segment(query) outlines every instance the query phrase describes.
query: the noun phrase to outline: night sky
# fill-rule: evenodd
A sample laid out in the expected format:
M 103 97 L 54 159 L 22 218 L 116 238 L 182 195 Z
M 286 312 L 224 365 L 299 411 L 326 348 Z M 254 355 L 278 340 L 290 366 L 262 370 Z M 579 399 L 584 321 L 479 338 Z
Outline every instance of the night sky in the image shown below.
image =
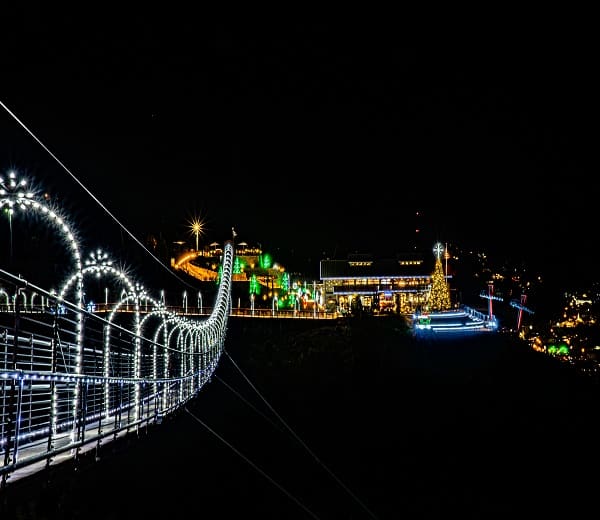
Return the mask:
M 494 32 L 483 26 L 471 33 L 407 30 L 411 24 L 382 18 L 375 21 L 300 22 L 244 21 L 159 13 L 50 13 L 32 10 L 10 29 L 1 100 L 105 207 L 138 237 L 151 232 L 195 243 L 187 224 L 196 215 L 205 221 L 204 241 L 225 241 L 234 226 L 240 240 L 261 244 L 283 262 L 301 260 L 316 267 L 321 257 L 344 258 L 348 252 L 370 252 L 383 257 L 407 250 L 414 235 L 416 210 L 421 212 L 425 237 L 527 259 L 537 268 L 581 274 L 592 269 L 596 228 L 592 149 L 594 57 L 585 30 L 565 32 L 556 27 L 536 32 L 515 27 Z M 98 204 L 5 109 L 0 106 L 0 170 L 14 167 L 66 201 L 80 222 L 84 235 L 101 237 L 118 232 L 110 216 L 97 217 Z

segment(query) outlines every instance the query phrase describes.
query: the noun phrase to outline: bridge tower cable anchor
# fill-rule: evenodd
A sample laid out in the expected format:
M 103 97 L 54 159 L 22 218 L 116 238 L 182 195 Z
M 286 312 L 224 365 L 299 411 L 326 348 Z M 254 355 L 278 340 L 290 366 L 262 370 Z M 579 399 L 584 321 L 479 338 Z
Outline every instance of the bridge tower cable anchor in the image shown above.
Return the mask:
M 527 298 L 527 294 L 522 294 L 520 300 L 521 301 L 513 300 L 508 304 L 513 307 L 518 309 L 517 322 L 516 328 L 517 334 L 521 327 L 523 311 L 524 311 L 533 315 L 534 311 L 525 306 Z
M 488 300 L 488 319 L 493 322 L 493 308 L 492 301 L 495 300 L 499 301 L 503 301 L 503 297 L 496 296 L 493 294 L 494 290 L 493 284 L 491 281 L 488 285 L 488 291 L 486 294 L 483 290 L 480 294 L 480 297 Z

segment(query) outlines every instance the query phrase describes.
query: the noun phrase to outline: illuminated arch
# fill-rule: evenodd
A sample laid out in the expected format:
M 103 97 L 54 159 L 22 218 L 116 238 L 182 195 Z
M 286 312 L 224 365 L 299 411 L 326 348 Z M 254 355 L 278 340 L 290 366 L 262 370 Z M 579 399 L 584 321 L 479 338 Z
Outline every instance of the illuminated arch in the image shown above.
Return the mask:
M 35 192 L 27 188 L 28 181 L 24 179 L 18 180 L 15 173 L 11 171 L 6 181 L 0 177 L 0 209 L 6 206 L 12 226 L 12 216 L 17 210 L 23 213 L 30 212 L 39 213 L 47 223 L 56 228 L 70 251 L 73 263 L 72 270 L 76 279 L 75 302 L 75 308 L 82 310 L 82 283 L 83 279 L 81 257 L 79 245 L 75 234 L 65 217 L 55 208 L 51 207 L 42 199 L 38 199 Z M 74 372 L 76 376 L 81 375 L 82 335 L 82 324 L 83 314 L 78 310 L 75 314 L 76 328 L 76 350 Z M 77 421 L 77 413 L 79 402 L 80 384 L 78 381 L 73 389 L 72 408 L 73 428 L 75 429 Z

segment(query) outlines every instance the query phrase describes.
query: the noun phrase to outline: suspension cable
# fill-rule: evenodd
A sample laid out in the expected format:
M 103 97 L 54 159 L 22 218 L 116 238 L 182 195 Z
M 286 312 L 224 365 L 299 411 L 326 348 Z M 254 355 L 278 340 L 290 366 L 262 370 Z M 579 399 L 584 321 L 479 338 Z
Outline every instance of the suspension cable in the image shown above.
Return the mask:
M 267 474 L 253 462 L 244 455 L 232 445 L 200 419 L 196 416 L 185 406 L 185 411 L 192 417 L 226 445 L 233 451 L 242 458 L 264 477 L 281 491 L 289 498 L 293 501 L 313 518 L 319 520 L 319 518 L 303 504 L 281 485 Z
M 225 386 L 241 400 L 248 406 L 253 409 L 256 413 L 260 415 L 267 421 L 276 429 L 281 432 L 283 431 L 278 424 L 277 424 L 269 417 L 251 403 L 243 396 L 239 392 L 229 385 L 221 378 L 217 375 L 213 373 L 213 377 L 214 377 Z
M 374 519 L 377 519 L 376 515 L 371 511 L 367 507 L 332 471 L 332 470 L 328 468 L 294 431 L 273 408 L 238 366 L 225 349 L 223 351 L 231 361 L 235 367 L 240 373 L 251 387 L 275 415 L 279 420 L 294 437 L 307 451 L 344 490 Z
M 83 184 L 58 158 L 49 148 L 44 145 L 41 141 L 0 99 L 0 104 L 19 124 L 72 178 L 119 226 L 123 230 L 158 263 L 181 283 L 188 287 L 193 288 L 193 286 L 173 273 L 174 272 L 159 259 L 123 224 L 101 203 L 99 199 L 86 188 Z

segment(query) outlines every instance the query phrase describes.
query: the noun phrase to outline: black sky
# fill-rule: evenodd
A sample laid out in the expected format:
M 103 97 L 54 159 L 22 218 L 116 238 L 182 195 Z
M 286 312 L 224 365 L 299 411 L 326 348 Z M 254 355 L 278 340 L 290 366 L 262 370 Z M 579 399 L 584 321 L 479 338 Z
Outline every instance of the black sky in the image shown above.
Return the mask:
M 196 214 L 206 220 L 206 240 L 228 240 L 233 225 L 241 239 L 281 252 L 313 260 L 358 251 L 385 255 L 404 250 L 414 231 L 414 212 L 420 210 L 426 217 L 426 230 L 434 239 L 524 256 L 549 267 L 558 262 L 580 271 L 593 264 L 596 192 L 593 181 L 596 163 L 591 152 L 595 110 L 592 49 L 585 33 L 514 31 L 463 33 L 410 32 L 390 20 L 359 23 L 309 23 L 233 22 L 180 15 L 97 13 L 86 18 L 65 12 L 51 17 L 41 11 L 29 13 L 15 34 L 5 71 L 1 99 L 105 206 L 137 234 L 162 231 L 190 238 L 186 223 Z M 97 224 L 90 208 L 96 204 L 66 173 L 3 109 L 0 115 L 0 168 L 16 167 L 63 195 L 81 213 L 83 226 Z

